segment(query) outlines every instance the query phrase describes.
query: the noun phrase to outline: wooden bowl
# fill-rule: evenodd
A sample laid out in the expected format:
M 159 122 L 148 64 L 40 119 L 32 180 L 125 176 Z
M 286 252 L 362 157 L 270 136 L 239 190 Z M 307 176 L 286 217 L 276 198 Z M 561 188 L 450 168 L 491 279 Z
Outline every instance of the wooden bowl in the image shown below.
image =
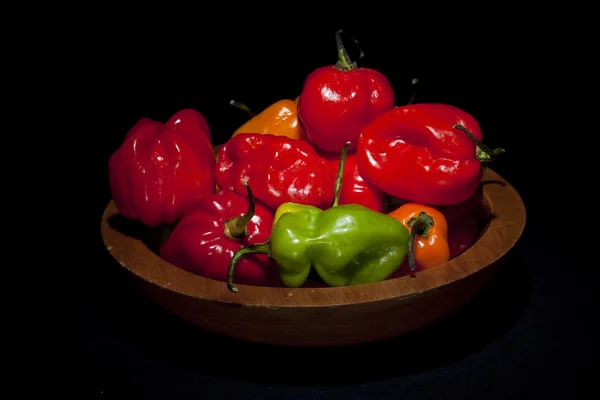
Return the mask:
M 107 249 L 118 262 L 129 271 L 143 290 L 167 310 L 207 330 L 241 339 L 279 345 L 304 346 L 330 346 L 349 345 L 392 337 L 423 327 L 461 306 L 474 296 L 494 275 L 523 232 L 526 218 L 524 205 L 517 191 L 504 179 L 489 168 L 482 178 L 483 202 L 493 216 L 482 231 L 478 240 L 471 248 L 443 265 L 407 276 L 376 283 L 334 288 L 326 287 L 286 288 L 257 287 L 238 284 L 239 292 L 234 294 L 228 290 L 226 283 L 204 278 L 185 271 L 162 260 L 144 241 L 117 228 L 109 221 L 119 214 L 112 200 L 106 208 L 101 223 L 101 233 Z

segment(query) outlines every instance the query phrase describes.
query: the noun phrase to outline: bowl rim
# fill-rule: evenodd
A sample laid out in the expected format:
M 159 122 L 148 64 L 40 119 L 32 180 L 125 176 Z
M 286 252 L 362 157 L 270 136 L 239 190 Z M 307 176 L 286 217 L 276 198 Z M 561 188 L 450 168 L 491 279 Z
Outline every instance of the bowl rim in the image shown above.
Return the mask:
M 103 213 L 101 223 L 101 235 L 106 248 L 113 258 L 135 276 L 161 289 L 202 300 L 252 307 L 282 308 L 287 307 L 330 307 L 361 304 L 386 300 L 401 300 L 435 290 L 467 277 L 497 262 L 516 244 L 524 231 L 526 219 L 526 210 L 521 196 L 509 182 L 493 170 L 486 168 L 481 179 L 483 194 L 493 217 L 484 233 L 469 249 L 447 262 L 436 267 L 408 275 L 379 282 L 338 287 L 305 287 L 297 288 L 254 286 L 235 283 L 239 290 L 236 294 L 229 291 L 226 283 L 203 277 L 184 270 L 167 262 L 149 248 L 139 239 L 127 235 L 111 227 L 108 218 L 118 213 L 114 201 L 110 200 Z M 143 259 L 148 261 L 144 268 L 140 268 L 139 254 L 145 254 Z

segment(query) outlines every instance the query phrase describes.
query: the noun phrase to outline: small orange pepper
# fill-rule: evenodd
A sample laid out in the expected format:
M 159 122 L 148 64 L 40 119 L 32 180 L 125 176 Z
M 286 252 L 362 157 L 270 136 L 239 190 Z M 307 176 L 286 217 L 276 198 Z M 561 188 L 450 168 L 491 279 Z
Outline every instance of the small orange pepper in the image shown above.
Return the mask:
M 418 268 L 422 270 L 434 267 L 443 263 L 450 259 L 450 249 L 448 239 L 448 225 L 445 217 L 440 211 L 433 207 L 417 203 L 406 203 L 387 214 L 402 222 L 410 233 L 408 251 L 409 268 L 413 271 Z
M 299 139 L 303 138 L 301 127 L 298 122 L 297 105 L 297 100 L 282 99 L 272 104 L 260 113 L 256 115 L 245 105 L 236 101 L 231 101 L 230 104 L 245 111 L 251 118 L 234 132 L 232 136 L 233 137 L 241 133 L 247 133 L 270 134 L 289 137 L 293 139 Z

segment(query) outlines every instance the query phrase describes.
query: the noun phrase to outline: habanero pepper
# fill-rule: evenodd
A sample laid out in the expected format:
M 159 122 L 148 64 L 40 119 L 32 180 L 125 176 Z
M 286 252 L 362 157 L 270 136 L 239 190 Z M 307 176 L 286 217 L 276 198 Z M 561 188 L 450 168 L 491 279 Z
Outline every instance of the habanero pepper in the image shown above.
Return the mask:
M 287 99 L 283 99 L 274 103 L 258 114 L 254 114 L 245 104 L 232 100 L 230 104 L 244 111 L 249 115 L 250 119 L 245 123 L 235 130 L 232 136 L 233 137 L 241 133 L 250 133 L 269 134 L 285 136 L 295 139 L 300 139 L 304 138 L 303 132 L 298 122 L 297 109 L 297 102 Z
M 200 113 L 190 109 L 184 109 L 173 115 L 166 124 L 143 117 L 128 131 L 122 144 L 111 156 L 108 163 L 108 178 L 113 200 L 120 214 L 131 220 L 139 220 L 149 227 L 166 226 L 171 225 L 181 218 L 188 207 L 197 198 L 215 191 L 214 170 L 215 162 L 212 144 Z
M 423 270 L 435 267 L 446 262 L 450 259 L 450 248 L 448 240 L 448 224 L 443 214 L 436 208 L 416 203 L 407 203 L 387 214 L 403 223 L 410 233 L 408 244 L 408 271 L 404 268 L 400 268 L 391 276 L 393 278 L 405 275 L 416 270 Z
M 475 193 L 468 199 L 455 205 L 439 208 L 446 218 L 448 225 L 448 237 L 451 259 L 464 252 L 474 244 L 479 235 L 481 227 L 489 217 L 489 212 L 484 205 L 483 192 L 483 188 L 480 184 Z
M 334 173 L 330 164 L 319 156 L 307 141 L 269 134 L 249 134 L 243 133 L 229 139 L 220 149 L 218 155 L 218 162 L 215 168 L 215 178 L 219 189 L 232 190 L 241 194 L 246 192 L 242 182 L 247 182 L 252 188 L 255 197 L 268 205 L 274 211 L 283 203 L 292 202 L 323 208 L 330 206 L 334 198 L 334 191 L 331 184 Z
M 268 241 L 240 249 L 232 258 L 229 269 L 228 289 L 236 293 L 238 289 L 233 282 L 235 268 L 240 259 L 249 254 L 266 254 L 278 264 L 282 283 L 288 287 L 302 287 L 308 279 L 312 267 L 327 286 L 341 286 L 384 281 L 404 262 L 408 246 L 408 230 L 399 220 L 356 204 L 338 205 L 339 195 L 342 182 L 343 166 L 349 143 L 343 149 L 335 190 L 335 200 L 330 208 L 323 210 L 313 206 L 294 204 L 282 204 L 288 211 L 282 213 L 274 224 Z
M 230 260 L 236 251 L 245 246 L 258 242 L 264 242 L 270 236 L 273 219 L 273 212 L 267 206 L 253 198 L 251 189 L 247 185 L 248 197 L 231 191 L 222 191 L 199 198 L 176 226 L 160 250 L 160 256 L 166 261 L 189 272 L 214 280 L 226 282 Z M 247 285 L 270 286 L 281 286 L 277 269 L 265 255 L 256 254 L 240 261 L 238 268 L 238 280 Z
M 347 141 L 351 142 L 350 151 L 355 151 L 359 135 L 363 127 L 371 123 L 380 115 L 391 109 L 395 106 L 395 95 L 389 80 L 379 71 L 368 68 L 358 67 L 356 62 L 351 61 L 342 43 L 341 30 L 336 33 L 336 38 L 339 60 L 337 64 L 318 68 L 309 74 L 305 80 L 298 102 L 298 117 L 304 132 L 311 144 L 323 150 L 338 153 Z
M 384 212 L 384 195 L 382 191 L 369 181 L 366 180 L 361 176 L 357 166 L 355 153 L 348 153 L 345 161 L 343 178 L 340 195 L 339 204 L 358 204 L 379 212 Z M 315 149 L 320 156 L 330 162 L 334 171 L 339 170 L 340 160 L 340 155 L 332 152 L 325 152 L 318 149 Z M 336 185 L 334 180 L 333 185 Z
M 450 105 L 433 103 L 420 103 L 397 107 L 380 116 L 372 123 L 363 129 L 358 141 L 357 153 L 359 170 L 362 176 L 388 194 L 408 201 L 438 206 L 445 206 L 459 203 L 469 198 L 476 190 L 482 178 L 482 168 L 505 150 L 501 149 L 491 150 L 481 142 L 482 136 L 480 126 L 473 116 L 458 108 Z

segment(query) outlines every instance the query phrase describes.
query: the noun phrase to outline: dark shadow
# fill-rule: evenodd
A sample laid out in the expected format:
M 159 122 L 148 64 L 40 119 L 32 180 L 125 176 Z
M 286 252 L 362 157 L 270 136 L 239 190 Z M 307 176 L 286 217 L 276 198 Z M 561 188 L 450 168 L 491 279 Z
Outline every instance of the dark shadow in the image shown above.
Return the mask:
M 205 331 L 167 312 L 135 291 L 127 273 L 107 255 L 103 281 L 98 286 L 103 291 L 98 294 L 102 312 L 118 335 L 127 338 L 147 354 L 177 368 L 191 369 L 203 374 L 237 380 L 275 384 L 314 385 L 327 385 L 385 379 L 444 365 L 478 351 L 499 337 L 516 321 L 526 304 L 528 296 L 528 280 L 520 263 L 510 259 L 493 282 L 469 303 L 451 315 L 420 330 L 396 338 L 349 347 L 333 348 L 290 348 L 253 343 L 229 338 Z M 258 359 L 262 365 L 257 367 Z
M 161 243 L 162 233 L 161 228 L 150 228 L 142 223 L 141 221 L 136 221 L 125 218 L 122 214 L 118 213 L 109 217 L 107 221 L 110 227 L 123 234 L 141 241 L 155 254 L 159 254 L 159 248 Z
M 492 184 L 498 184 L 502 186 L 506 186 L 506 184 L 504 181 L 496 180 L 485 180 L 481 182 L 481 186 Z

